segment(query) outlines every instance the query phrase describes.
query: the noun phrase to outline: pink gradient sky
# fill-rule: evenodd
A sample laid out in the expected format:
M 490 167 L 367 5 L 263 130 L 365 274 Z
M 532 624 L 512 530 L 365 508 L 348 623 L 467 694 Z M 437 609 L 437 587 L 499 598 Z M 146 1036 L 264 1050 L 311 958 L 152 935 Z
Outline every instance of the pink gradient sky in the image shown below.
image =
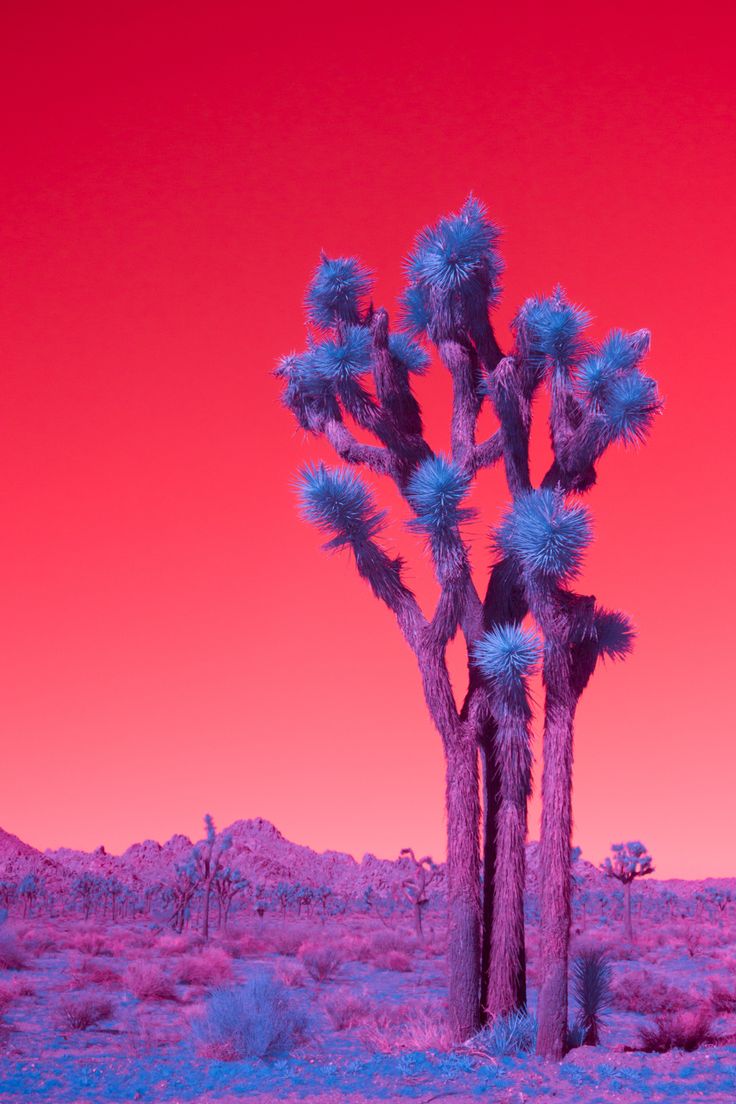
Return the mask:
M 5 10 L 2 52 L 3 100 L 12 107 L 4 138 L 0 435 L 0 609 L 1 825 L 37 846 L 125 847 L 136 838 L 198 832 L 206 809 L 222 824 L 240 817 L 267 816 L 288 836 L 312 846 L 391 855 L 410 844 L 440 856 L 444 850 L 440 743 L 425 715 L 413 660 L 393 623 L 344 558 L 323 555 L 319 537 L 297 518 L 291 483 L 298 464 L 321 453 L 295 431 L 270 373 L 277 355 L 304 341 L 301 296 L 319 251 L 360 254 L 379 274 L 377 298 L 392 307 L 401 284 L 401 260 L 418 228 L 476 192 L 503 227 L 507 286 L 499 316 L 502 336 L 519 301 L 558 282 L 596 315 L 596 333 L 615 325 L 653 330 L 652 366 L 668 404 L 645 451 L 609 455 L 590 500 L 598 535 L 581 585 L 634 616 L 641 638 L 630 662 L 597 674 L 578 712 L 575 803 L 576 841 L 597 862 L 616 838 L 643 838 L 663 876 L 734 875 L 736 745 L 733 698 L 734 372 L 729 351 L 733 336 L 736 163 L 734 140 L 733 11 L 706 4 L 695 21 L 680 21 L 673 5 L 494 4 L 447 5 L 281 8 L 230 3 L 30 3 Z M 437 372 L 420 386 L 434 440 L 442 443 L 447 382 Z M 503 508 L 503 481 L 486 475 L 475 498 L 487 526 Z M 488 566 L 487 528 L 478 525 L 475 562 Z M 419 593 L 431 588 L 417 545 Z

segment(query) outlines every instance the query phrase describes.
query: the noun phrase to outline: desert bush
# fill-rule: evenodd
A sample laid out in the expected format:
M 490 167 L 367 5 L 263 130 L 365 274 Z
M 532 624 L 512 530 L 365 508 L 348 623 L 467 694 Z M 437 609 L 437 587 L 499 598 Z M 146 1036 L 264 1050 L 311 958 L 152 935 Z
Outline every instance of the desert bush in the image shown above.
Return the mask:
M 15 932 L 4 928 L 0 932 L 0 969 L 11 970 L 17 970 L 24 969 L 27 964 L 26 956 Z
M 383 930 L 375 933 L 369 943 L 369 953 L 372 958 L 392 952 L 401 952 L 408 955 L 416 950 L 417 942 L 415 937 L 399 930 Z
M 139 1000 L 177 1000 L 177 995 L 173 980 L 157 964 L 150 962 L 134 962 L 128 967 L 123 977 L 123 982 L 126 988 Z
M 335 944 L 339 950 L 340 956 L 343 962 L 367 962 L 371 960 L 373 956 L 372 948 L 370 940 L 362 936 L 354 934 L 348 934 L 339 939 Z
M 214 946 L 207 946 L 197 953 L 182 956 L 176 967 L 175 975 L 178 981 L 187 984 L 211 987 L 221 987 L 231 981 L 233 976 L 232 961 L 226 952 L 221 948 Z
M 701 931 L 697 928 L 693 926 L 689 926 L 685 933 L 684 940 L 685 948 L 689 957 L 692 958 L 699 956 L 703 951 L 703 936 Z
M 303 944 L 309 940 L 312 930 L 304 925 L 294 925 L 274 926 L 267 934 L 265 942 L 275 953 L 286 956 L 296 956 Z
M 93 928 L 83 928 L 71 934 L 69 941 L 69 946 L 85 954 L 96 956 L 111 956 L 113 952 L 108 936 Z
M 713 983 L 711 993 L 711 1005 L 715 1012 L 722 1014 L 727 1014 L 736 1013 L 736 990 L 732 990 L 718 983 Z
M 264 939 L 249 933 L 242 933 L 240 934 L 231 936 L 226 939 L 223 944 L 232 957 L 240 959 L 261 955 L 269 949 L 269 946 Z
M 535 1017 L 525 1012 L 516 1012 L 497 1017 L 465 1044 L 472 1052 L 484 1057 L 493 1058 L 515 1056 L 531 1053 L 535 1050 L 538 1024 Z
M 316 981 L 321 983 L 335 978 L 342 967 L 342 959 L 338 947 L 328 944 L 306 943 L 300 948 L 299 956 L 311 978 Z
M 296 1002 L 292 993 L 268 971 L 258 971 L 242 986 L 216 990 L 210 995 L 204 1014 L 193 1023 L 194 1042 L 201 1055 L 223 1061 L 231 1061 L 249 1058 L 265 1059 L 286 1053 L 305 1037 L 307 1026 L 307 1018 L 300 1004 Z
M 62 1000 L 59 1007 L 60 1018 L 64 1027 L 73 1030 L 85 1030 L 109 1018 L 113 1013 L 113 1006 L 110 1001 L 97 995 L 79 994 Z
M 71 978 L 76 988 L 87 984 L 116 986 L 120 984 L 122 980 L 120 972 L 106 963 L 100 962 L 92 956 L 80 959 L 73 967 Z
M 660 1013 L 654 1019 L 654 1026 L 646 1026 L 639 1029 L 641 1048 L 647 1052 L 663 1053 L 675 1049 L 693 1051 L 704 1045 L 715 1043 L 718 1037 L 713 1030 L 713 1012 L 704 1005 L 699 1008 Z
M 692 998 L 687 992 L 669 984 L 646 969 L 629 972 L 617 980 L 611 990 L 611 1006 L 619 1010 L 647 1014 L 676 1012 L 692 1007 Z
M 307 981 L 307 974 L 301 962 L 288 959 L 277 966 L 277 976 L 288 988 L 304 988 Z
M 421 1051 L 434 1050 L 443 1051 L 450 1048 L 451 1040 L 447 1022 L 446 1009 L 433 1002 L 419 1002 L 405 1005 L 372 1005 L 360 1031 L 360 1038 L 368 1049 L 378 1053 L 393 1053 L 399 1051 Z
M 390 950 L 386 952 L 378 955 L 374 958 L 374 965 L 379 969 L 400 972 L 410 972 L 412 969 L 412 962 L 410 956 L 403 951 L 395 950 Z
M 333 1026 L 337 1031 L 341 1031 L 356 1027 L 363 1023 L 372 1016 L 373 1010 L 365 993 L 342 992 L 332 995 L 326 999 L 323 1006 Z
M 610 1007 L 612 998 L 611 979 L 611 968 L 604 951 L 596 949 L 585 951 L 574 958 L 572 965 L 573 996 L 578 1008 L 576 1023 L 582 1034 L 583 1045 L 598 1045 L 604 1012 Z

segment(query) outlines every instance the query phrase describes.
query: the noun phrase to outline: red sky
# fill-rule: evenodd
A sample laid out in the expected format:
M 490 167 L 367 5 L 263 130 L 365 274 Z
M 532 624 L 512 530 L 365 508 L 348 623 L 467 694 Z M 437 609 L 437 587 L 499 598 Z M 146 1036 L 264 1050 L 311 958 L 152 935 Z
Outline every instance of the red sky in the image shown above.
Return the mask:
M 733 538 L 735 169 L 733 15 L 706 3 L 687 19 L 674 5 L 560 3 L 264 6 L 254 14 L 245 3 L 26 3 L 6 4 L 3 16 L 4 139 L 0 407 L 0 725 L 3 735 L 0 824 L 38 846 L 124 847 L 137 838 L 196 832 L 207 809 L 220 824 L 261 814 L 300 843 L 390 855 L 410 844 L 440 856 L 444 848 L 440 743 L 425 715 L 413 660 L 386 610 L 377 604 L 346 558 L 325 556 L 318 535 L 297 518 L 291 481 L 300 462 L 324 454 L 294 429 L 270 372 L 278 355 L 303 342 L 302 296 L 319 251 L 360 255 L 378 274 L 377 299 L 392 308 L 401 285 L 401 262 L 418 228 L 477 193 L 504 229 L 505 295 L 498 315 L 501 337 L 521 299 L 560 283 L 596 316 L 596 334 L 612 326 L 653 330 L 651 365 L 668 403 L 645 450 L 609 454 L 590 500 L 598 535 L 581 586 L 633 615 L 641 638 L 628 664 L 598 672 L 580 707 L 576 739 L 575 836 L 586 857 L 598 862 L 613 839 L 643 838 L 663 876 L 734 875 Z M 503 481 L 493 473 L 478 488 L 477 565 L 488 567 L 487 530 L 503 509 Z M 443 443 L 447 383 L 438 369 L 420 388 L 434 440 Z M 417 584 L 426 593 L 428 569 L 417 544 Z

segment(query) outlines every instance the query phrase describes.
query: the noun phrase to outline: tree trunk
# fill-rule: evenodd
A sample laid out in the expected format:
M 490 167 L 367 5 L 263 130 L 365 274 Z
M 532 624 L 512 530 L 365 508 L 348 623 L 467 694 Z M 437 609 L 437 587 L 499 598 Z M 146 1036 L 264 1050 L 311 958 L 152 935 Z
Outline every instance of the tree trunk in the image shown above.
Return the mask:
M 205 941 L 209 939 L 209 914 L 210 908 L 211 882 L 209 880 L 205 883 L 204 892 L 202 928 L 203 937 Z
M 417 900 L 415 903 L 415 932 L 418 940 L 423 941 L 422 910 L 425 902 Z
M 542 816 L 539 852 L 539 867 L 541 883 L 541 943 L 543 951 L 543 977 L 539 995 L 537 1054 L 556 1061 L 562 1060 L 566 1046 L 568 1003 L 568 960 L 571 914 L 571 843 L 572 827 L 571 804 L 573 729 L 575 698 L 559 665 L 559 656 L 552 655 L 552 662 L 544 664 L 547 687 L 543 747 L 544 761 L 542 785 Z M 548 653 L 562 650 L 553 646 Z
M 631 882 L 624 882 L 624 906 L 625 936 L 627 941 L 632 943 L 633 939 L 632 913 L 631 906 Z
M 491 723 L 485 727 L 480 740 L 483 770 L 482 775 L 483 797 L 483 843 L 482 860 L 483 874 L 481 952 L 480 1009 L 481 1023 L 487 1023 L 491 956 L 491 943 L 494 909 L 494 888 L 497 847 L 497 822 L 499 783 L 497 758 L 495 752 L 495 724 Z
M 446 789 L 447 835 L 448 921 L 449 1011 L 451 1036 L 455 1042 L 463 1042 L 477 1032 L 480 1026 L 479 1007 L 480 988 L 479 793 L 477 737 L 463 724 L 447 746 Z

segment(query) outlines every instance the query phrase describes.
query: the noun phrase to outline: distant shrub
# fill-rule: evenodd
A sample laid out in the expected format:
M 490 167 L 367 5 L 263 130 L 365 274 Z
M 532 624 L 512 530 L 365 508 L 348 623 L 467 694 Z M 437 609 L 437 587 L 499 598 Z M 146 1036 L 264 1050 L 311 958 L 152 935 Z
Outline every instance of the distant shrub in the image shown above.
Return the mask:
M 234 958 L 241 959 L 257 956 L 264 953 L 269 949 L 267 943 L 263 938 L 247 933 L 231 936 L 225 940 L 224 945 L 228 951 Z
M 114 950 L 110 945 L 108 937 L 102 933 L 92 928 L 83 928 L 73 933 L 69 941 L 69 946 L 85 954 L 96 956 L 111 956 Z
M 611 967 L 604 952 L 597 949 L 584 951 L 575 957 L 572 964 L 573 996 L 577 1006 L 577 1016 L 576 1025 L 580 1028 L 583 1045 L 598 1046 L 604 1013 L 610 1008 L 612 998 L 611 979 Z
M 358 994 L 351 992 L 343 992 L 331 996 L 324 1001 L 324 1008 L 335 1030 L 342 1031 L 353 1028 L 365 1022 L 372 1015 L 372 1008 L 365 994 Z
M 296 956 L 303 944 L 309 940 L 311 930 L 304 925 L 277 925 L 267 933 L 267 943 L 275 953 L 286 956 Z
M 113 1006 L 110 1001 L 95 995 L 82 994 L 62 999 L 59 1007 L 60 1017 L 63 1025 L 67 1028 L 73 1030 L 85 1030 L 109 1018 L 113 1013 Z
M 466 1045 L 473 1052 L 485 1057 L 494 1058 L 515 1056 L 531 1053 L 535 1050 L 538 1025 L 535 1017 L 525 1012 L 515 1012 L 507 1015 L 497 1017 L 472 1038 Z
M 15 933 L 11 930 L 4 927 L 0 932 L 0 969 L 13 970 L 25 969 L 27 963 L 26 955 Z
M 93 957 L 81 959 L 74 967 L 72 974 L 72 980 L 76 988 L 88 984 L 116 986 L 122 982 L 121 973 L 108 964 L 100 962 Z
M 405 932 L 388 930 L 376 932 L 370 941 L 368 953 L 371 959 L 393 951 L 397 951 L 409 955 L 417 948 L 417 939 Z
M 612 986 L 611 1006 L 619 1010 L 647 1014 L 666 1013 L 689 1009 L 692 1005 L 692 998 L 687 992 L 669 984 L 648 970 L 629 971 Z
M 306 943 L 300 948 L 299 956 L 311 978 L 318 982 L 324 982 L 335 978 L 342 966 L 342 958 L 338 948 L 328 944 Z
M 445 1051 L 450 1048 L 451 1042 L 447 1024 L 446 1010 L 433 1002 L 417 1003 L 402 1005 L 373 1005 L 360 1030 L 360 1038 L 368 1049 L 378 1053 L 394 1053 L 398 1051 L 425 1051 L 430 1050 Z
M 655 1027 L 647 1026 L 640 1028 L 641 1049 L 651 1053 L 662 1053 L 675 1049 L 693 1051 L 704 1045 L 716 1043 L 719 1039 L 713 1030 L 713 1012 L 703 1005 L 699 1008 L 658 1014 L 654 1019 Z
M 302 963 L 289 959 L 280 963 L 277 969 L 277 975 L 280 981 L 290 988 L 304 988 L 307 981 L 307 974 Z
M 307 1016 L 290 991 L 268 971 L 258 971 L 242 986 L 215 990 L 209 998 L 203 1016 L 192 1024 L 197 1050 L 204 1056 L 223 1061 L 234 1061 L 248 1058 L 265 1059 L 287 1053 L 304 1038 L 307 1027 Z
M 410 972 L 412 969 L 412 961 L 409 955 L 402 951 L 396 950 L 390 950 L 386 952 L 378 955 L 374 958 L 374 965 L 379 969 L 400 972 Z
M 176 968 L 176 974 L 177 980 L 185 984 L 198 985 L 209 987 L 220 987 L 231 981 L 233 976 L 232 960 L 224 950 L 215 946 L 208 946 L 195 954 L 187 954 L 180 959 Z
M 736 1013 L 736 990 L 731 990 L 722 985 L 716 983 L 712 985 L 711 998 L 711 1004 L 715 1012 L 722 1014 L 727 1014 Z
M 126 988 L 139 1000 L 177 1000 L 177 995 L 173 981 L 157 964 L 149 962 L 133 962 L 124 973 L 123 982 Z
M 159 936 L 156 944 L 159 952 L 165 955 L 177 955 L 187 953 L 204 944 L 201 939 L 196 933 L 183 933 L 181 934 L 168 932 Z
M 686 950 L 690 959 L 700 955 L 703 949 L 703 938 L 701 930 L 693 926 L 689 926 L 685 933 L 684 941 Z

